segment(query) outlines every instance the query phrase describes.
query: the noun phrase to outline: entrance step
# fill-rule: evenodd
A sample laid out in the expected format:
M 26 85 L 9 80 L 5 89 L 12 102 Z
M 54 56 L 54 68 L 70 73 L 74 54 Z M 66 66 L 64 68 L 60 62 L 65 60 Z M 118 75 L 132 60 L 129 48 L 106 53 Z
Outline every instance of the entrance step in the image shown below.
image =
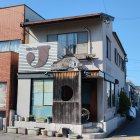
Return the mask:
M 102 139 L 106 137 L 107 135 L 107 133 L 103 132 L 101 133 L 83 133 L 82 136 L 84 139 Z
M 84 123 L 83 126 L 83 128 L 87 128 L 92 126 L 94 124 L 91 122 L 87 122 L 89 123 Z
M 83 135 L 82 133 L 83 138 L 88 139 L 97 139 L 106 137 L 106 133 L 103 132 L 103 124 L 99 122 L 99 123 L 88 122 L 88 123 L 83 124 Z
M 96 127 L 90 126 L 92 127 L 84 128 L 83 129 L 83 133 L 97 133 L 101 131 L 102 130 L 98 127 Z
M 103 129 L 103 123 L 99 122 L 98 123 L 88 122 L 89 123 L 84 123 L 83 126 L 83 128 L 95 127 L 96 129 L 96 127 L 101 129 L 102 131 Z

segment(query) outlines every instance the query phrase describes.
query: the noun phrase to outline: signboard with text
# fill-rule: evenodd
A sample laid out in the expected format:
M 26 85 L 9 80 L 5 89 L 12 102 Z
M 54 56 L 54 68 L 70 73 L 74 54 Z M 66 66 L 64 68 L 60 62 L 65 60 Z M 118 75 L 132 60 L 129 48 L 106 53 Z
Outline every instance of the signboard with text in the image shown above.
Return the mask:
M 50 43 L 46 42 L 44 43 L 28 44 L 22 44 L 20 45 L 19 54 L 19 72 L 35 72 L 46 71 L 50 71 L 52 63 L 58 60 L 57 52 L 58 48 L 58 47 L 57 43 Z

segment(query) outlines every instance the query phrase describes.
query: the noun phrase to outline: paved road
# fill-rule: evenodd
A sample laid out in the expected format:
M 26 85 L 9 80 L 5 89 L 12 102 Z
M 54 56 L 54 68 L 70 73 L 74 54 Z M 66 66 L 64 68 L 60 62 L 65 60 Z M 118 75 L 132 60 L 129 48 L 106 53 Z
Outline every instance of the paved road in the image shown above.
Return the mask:
M 109 138 L 114 139 L 116 139 L 120 140 L 118 139 L 133 140 L 140 140 L 140 112 L 139 114 L 138 112 L 137 117 L 136 119 L 132 121 L 128 121 L 116 131 L 112 134 L 111 134 Z
M 35 136 L 25 135 L 13 134 L 0 132 L 0 140 L 64 140 L 67 138 L 61 138 L 54 137 L 52 138 L 53 137 L 48 138 L 50 137 L 40 136 Z

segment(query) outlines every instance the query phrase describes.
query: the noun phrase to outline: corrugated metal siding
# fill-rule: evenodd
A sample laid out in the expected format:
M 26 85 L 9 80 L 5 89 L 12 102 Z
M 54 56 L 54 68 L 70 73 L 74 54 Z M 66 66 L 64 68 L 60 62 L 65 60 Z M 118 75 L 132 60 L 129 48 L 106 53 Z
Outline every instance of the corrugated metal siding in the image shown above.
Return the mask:
M 81 74 L 78 72 L 56 72 L 58 73 L 54 73 L 54 89 L 53 106 L 53 121 L 54 123 L 75 124 L 80 124 L 81 122 L 81 89 L 81 82 L 80 77 L 81 79 Z M 72 88 L 73 92 L 73 94 L 72 98 L 68 101 L 63 101 L 61 98 L 61 87 L 66 85 Z
M 57 43 L 38 43 L 36 44 L 24 44 L 20 45 L 19 56 L 19 72 L 34 72 L 45 71 L 49 71 L 51 70 L 51 66 L 53 63 L 53 62 L 58 60 L 57 55 Z M 30 52 L 34 53 L 35 57 L 35 59 L 32 63 L 32 65 L 36 65 L 38 61 L 38 50 L 32 50 L 28 51 L 27 48 L 29 49 L 30 48 L 38 48 L 36 47 L 41 46 L 44 45 L 48 45 L 50 46 L 48 59 L 45 65 L 39 68 L 35 68 L 28 64 L 26 57 L 29 52 Z

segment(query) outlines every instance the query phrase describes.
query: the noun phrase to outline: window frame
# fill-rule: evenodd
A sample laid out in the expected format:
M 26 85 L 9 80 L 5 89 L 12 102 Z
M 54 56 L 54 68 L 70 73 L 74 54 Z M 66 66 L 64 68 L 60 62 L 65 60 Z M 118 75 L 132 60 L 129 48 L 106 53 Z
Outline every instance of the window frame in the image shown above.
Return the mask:
M 107 107 L 110 108 L 111 108 L 111 83 L 108 81 L 106 81 L 107 85 L 106 83 L 107 87 Z M 108 88 L 109 88 L 109 89 L 108 90 Z
M 106 81 L 106 90 L 107 90 L 107 107 L 108 109 L 116 106 L 115 96 L 117 95 L 115 94 L 115 83 L 112 82 L 111 81 Z M 114 101 L 112 97 L 113 94 L 114 94 Z M 113 92 L 112 92 L 112 86 L 113 86 Z M 109 85 L 109 90 L 108 90 L 108 85 Z M 107 84 L 109 84 L 107 85 Z M 108 92 L 109 91 L 109 92 Z M 109 93 L 109 94 L 108 94 Z M 108 96 L 109 95 L 109 96 Z
M 115 84 L 111 82 L 111 97 L 112 107 L 115 107 Z M 113 89 L 112 91 L 112 87 L 113 85 Z M 114 94 L 114 99 L 113 97 Z M 113 90 L 113 94 L 112 92 Z
M 32 79 L 32 83 L 31 92 L 31 100 L 32 98 L 34 93 L 33 92 L 33 81 L 36 80 L 42 80 L 43 82 L 43 91 L 42 95 L 43 93 L 42 105 L 35 105 L 33 106 L 52 106 L 53 104 L 52 105 L 48 104 L 44 104 L 44 93 L 45 95 L 44 88 L 44 81 L 47 80 L 52 80 L 53 83 L 53 79 Z M 31 102 L 31 105 L 34 105 L 32 103 Z M 53 95 L 53 92 L 52 93 Z
M 5 104 L 2 105 L 4 106 L 0 108 L 1 111 L 6 111 L 6 107 L 7 97 L 6 99 L 7 93 L 7 82 L 5 82 L 1 81 L 0 84 L 5 84 L 6 85 L 6 89 L 5 93 L 6 91 L 5 95 L 5 99 L 3 100 L 5 100 Z M 0 94 L 1 94 L 1 93 L 0 92 Z
M 77 44 L 81 44 L 88 43 L 88 32 L 86 31 L 83 31 L 75 33 L 77 34 Z M 86 33 L 86 39 L 84 40 L 87 40 L 83 42 L 79 42 L 78 38 L 80 34 L 83 34 L 81 33 Z
M 53 79 L 45 79 L 41 78 L 39 79 L 33 78 L 35 79 L 31 79 L 31 88 L 30 101 L 30 114 L 33 114 L 33 107 L 45 107 L 43 108 L 48 107 L 52 107 L 53 109 L 53 97 L 52 98 L 52 104 L 44 104 L 44 98 L 45 100 L 44 96 L 45 92 L 44 91 L 44 82 L 45 80 L 49 80 L 53 82 Z M 33 104 L 33 93 L 34 95 L 33 90 L 33 81 L 36 80 L 38 81 L 39 80 L 43 81 L 43 92 L 42 105 L 37 105 Z M 52 91 L 52 97 L 53 95 L 53 93 Z M 52 113 L 53 113 L 53 112 L 52 111 Z M 46 117 L 47 117 L 47 116 L 46 115 Z
M 116 48 L 115 47 L 114 54 L 114 61 L 117 66 L 120 67 L 121 70 L 124 71 L 125 71 L 125 61 L 118 52 Z
M 111 41 L 107 35 L 106 38 L 106 56 L 111 62 Z
M 79 31 L 77 32 L 70 32 L 66 33 L 54 34 L 47 34 L 47 43 L 48 41 L 48 36 L 49 36 L 53 35 L 51 36 L 56 35 L 57 36 L 57 40 L 56 41 L 58 42 L 59 35 L 66 35 L 66 46 L 70 46 L 68 44 L 68 35 L 72 34 L 76 34 L 75 40 L 76 38 L 75 45 L 75 49 L 73 46 L 73 52 L 70 52 L 72 54 L 76 54 L 77 52 L 77 50 L 78 46 L 77 48 L 78 45 L 87 43 L 87 48 L 88 48 L 88 40 L 89 42 L 88 36 L 88 32 L 86 31 Z M 78 43 L 78 34 L 80 34 L 81 33 L 86 33 L 87 37 L 86 35 L 86 41 L 82 43 Z M 70 54 L 68 53 L 67 52 L 69 51 L 67 51 L 66 50 L 66 54 Z M 69 50 L 69 49 L 68 48 L 68 50 Z M 87 51 L 87 53 L 88 53 L 88 52 Z M 87 50 L 88 50 L 88 49 L 87 49 Z
M 20 39 L 16 39 L 14 40 L 0 41 L 0 52 L 14 52 L 19 53 L 19 47 L 21 43 L 21 40 Z M 15 43 L 15 44 L 14 45 L 14 43 Z M 3 44 L 3 45 L 2 46 L 2 44 Z

